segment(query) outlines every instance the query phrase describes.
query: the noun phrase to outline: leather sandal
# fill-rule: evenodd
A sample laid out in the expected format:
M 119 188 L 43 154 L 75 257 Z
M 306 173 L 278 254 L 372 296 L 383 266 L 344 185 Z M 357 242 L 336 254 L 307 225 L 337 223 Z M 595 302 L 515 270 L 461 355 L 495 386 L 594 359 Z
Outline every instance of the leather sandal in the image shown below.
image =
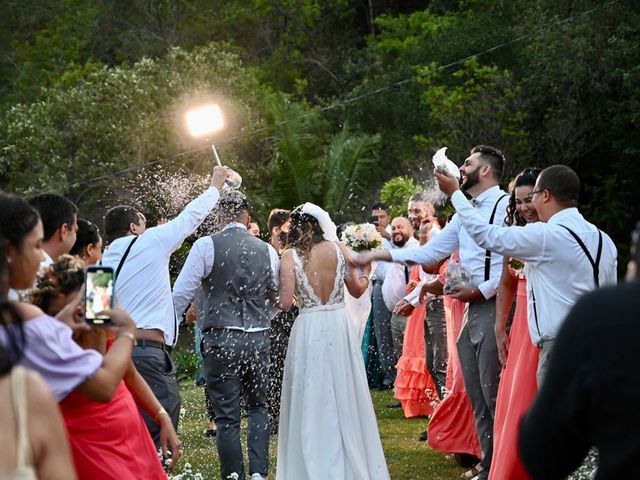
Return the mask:
M 478 464 L 469 470 L 461 474 L 460 478 L 463 479 L 467 480 L 471 480 L 477 476 L 483 469 L 483 467 Z

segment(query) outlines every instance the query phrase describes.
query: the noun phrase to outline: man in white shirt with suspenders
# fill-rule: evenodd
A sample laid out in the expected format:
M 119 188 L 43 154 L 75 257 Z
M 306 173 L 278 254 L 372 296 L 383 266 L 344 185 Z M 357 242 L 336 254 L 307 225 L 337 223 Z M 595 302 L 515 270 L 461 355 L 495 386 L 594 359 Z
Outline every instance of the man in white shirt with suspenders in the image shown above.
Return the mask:
M 376 260 L 436 265 L 459 249 L 461 262 L 472 274 L 472 285 L 455 287 L 451 297 L 468 303 L 463 326 L 457 344 L 466 389 L 472 405 L 483 458 L 476 471 L 481 479 L 488 478 L 493 446 L 493 421 L 501 367 L 499 362 L 494 331 L 495 313 L 495 296 L 502 270 L 502 257 L 491 253 L 478 245 L 468 234 L 456 215 L 435 239 L 418 248 L 382 250 L 361 253 L 352 261 L 360 266 Z M 503 225 L 509 195 L 498 186 L 504 170 L 504 156 L 497 148 L 486 146 L 476 146 L 460 168 L 464 182 L 461 187 L 473 197 L 478 214 L 485 224 Z
M 111 208 L 105 216 L 105 234 L 109 245 L 105 252 L 102 263 L 113 268 L 116 276 L 115 287 L 116 296 L 123 309 L 127 311 L 135 321 L 137 344 L 132 353 L 132 359 L 136 368 L 148 384 L 163 407 L 153 418 L 142 411 L 146 424 L 155 443 L 159 446 L 159 428 L 156 424 L 157 416 L 169 414 L 177 431 L 181 403 L 173 361 L 170 354 L 177 340 L 179 322 L 175 314 L 170 285 L 169 264 L 172 253 L 179 248 L 185 239 L 195 231 L 217 203 L 222 188 L 228 175 L 226 167 L 215 166 L 210 188 L 189 203 L 177 217 L 164 224 L 147 229 L 145 217 L 132 206 L 119 206 Z
M 569 310 L 583 294 L 603 285 L 615 284 L 617 279 L 617 250 L 609 236 L 584 219 L 577 208 L 580 184 L 577 174 L 567 166 L 554 164 L 541 172 L 532 193 L 532 200 L 541 222 L 528 224 L 524 227 L 503 227 L 487 225 L 459 190 L 458 183 L 453 177 L 435 172 L 442 192 L 450 195 L 460 221 L 471 237 L 483 247 L 502 255 L 515 257 L 525 262 L 528 298 L 528 323 L 532 342 L 541 349 L 537 374 L 539 387 L 547 369 L 554 340 Z

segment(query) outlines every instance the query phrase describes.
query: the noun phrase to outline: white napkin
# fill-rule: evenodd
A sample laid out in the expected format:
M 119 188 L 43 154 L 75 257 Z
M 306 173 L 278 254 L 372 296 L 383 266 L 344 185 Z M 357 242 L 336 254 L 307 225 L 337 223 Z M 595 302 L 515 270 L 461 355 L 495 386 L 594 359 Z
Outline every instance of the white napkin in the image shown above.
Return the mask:
M 432 159 L 434 166 L 438 169 L 443 170 L 457 179 L 461 178 L 459 169 L 454 162 L 447 158 L 445 153 L 448 147 L 443 147 L 438 150 L 434 155 Z

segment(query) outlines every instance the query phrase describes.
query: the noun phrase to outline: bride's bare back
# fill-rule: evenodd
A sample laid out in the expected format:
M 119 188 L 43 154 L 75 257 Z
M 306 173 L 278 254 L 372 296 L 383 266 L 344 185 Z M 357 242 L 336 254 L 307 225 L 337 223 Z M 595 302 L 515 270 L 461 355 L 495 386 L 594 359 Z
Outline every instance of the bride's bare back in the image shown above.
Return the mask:
M 344 245 L 328 241 L 323 241 L 312 246 L 308 254 L 297 253 L 309 285 L 322 304 L 326 304 L 330 299 L 336 283 L 336 275 L 342 275 L 338 267 L 338 251 L 336 244 L 345 258 L 350 254 Z M 284 310 L 288 310 L 293 302 L 295 287 L 294 259 L 292 250 L 288 250 L 283 253 L 280 274 L 280 305 Z M 357 298 L 366 290 L 368 281 L 363 281 L 361 276 L 348 267 L 344 276 L 344 281 L 351 295 Z

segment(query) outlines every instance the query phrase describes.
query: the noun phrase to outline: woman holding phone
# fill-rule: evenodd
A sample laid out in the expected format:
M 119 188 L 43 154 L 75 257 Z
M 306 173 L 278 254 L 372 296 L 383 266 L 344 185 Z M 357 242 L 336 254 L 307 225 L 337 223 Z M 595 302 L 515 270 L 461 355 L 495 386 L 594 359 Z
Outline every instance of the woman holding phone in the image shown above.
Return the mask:
M 126 312 L 117 308 L 112 311 L 110 328 L 115 335 L 111 348 L 102 355 L 93 349 L 84 350 L 71 338 L 74 332 L 86 332 L 90 330 L 89 326 L 78 319 L 78 299 L 74 299 L 54 318 L 35 306 L 24 302 L 14 302 L 14 306 L 24 325 L 26 347 L 20 363 L 40 373 L 59 402 L 63 401 L 73 392 L 81 394 L 88 399 L 107 405 L 121 394 L 123 387 L 122 380 L 130 366 L 131 353 L 135 338 L 135 324 Z M 15 289 L 26 289 L 34 284 L 42 255 L 43 228 L 38 213 L 24 200 L 14 195 L 0 194 L 0 234 L 6 237 L 8 241 L 6 252 L 10 265 L 9 285 Z M 114 461 L 113 453 L 105 448 L 102 470 L 94 469 L 90 475 L 81 477 L 94 479 L 137 478 L 166 478 L 158 460 L 142 465 L 138 452 L 128 452 L 133 459 L 126 467 L 139 468 L 135 473 L 120 471 L 120 461 Z M 178 457 L 179 442 L 173 456 Z M 0 341 L 6 342 L 6 336 L 0 335 Z M 159 409 L 156 416 L 166 416 Z

